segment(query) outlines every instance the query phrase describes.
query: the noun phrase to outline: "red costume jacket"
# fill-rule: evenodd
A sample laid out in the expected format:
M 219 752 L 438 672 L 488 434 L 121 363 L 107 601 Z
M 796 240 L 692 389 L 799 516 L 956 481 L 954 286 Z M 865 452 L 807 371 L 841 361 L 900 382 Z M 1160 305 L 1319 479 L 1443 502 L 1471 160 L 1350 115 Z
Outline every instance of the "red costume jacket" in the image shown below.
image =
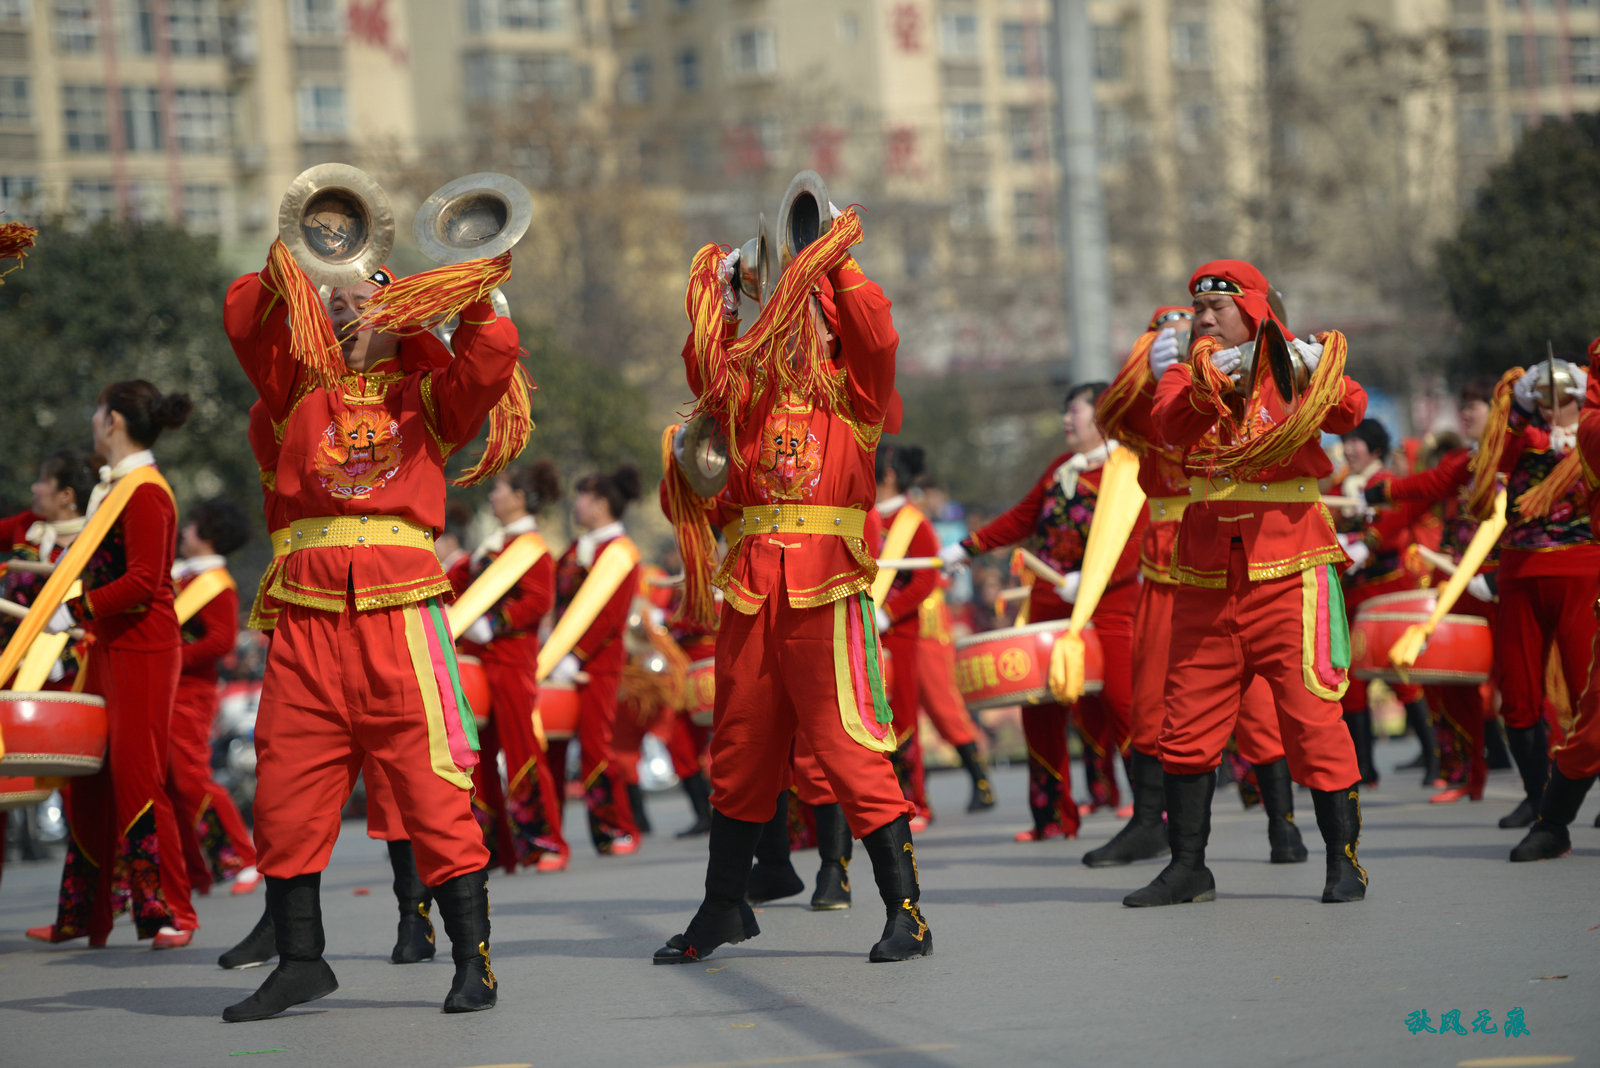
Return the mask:
M 731 448 L 730 477 L 722 498 L 739 507 L 794 505 L 872 511 L 876 497 L 875 453 L 894 394 L 895 354 L 898 344 L 887 298 L 848 255 L 827 274 L 836 310 L 837 348 L 831 361 L 839 399 L 830 411 L 801 396 L 783 395 L 759 374 Z M 820 606 L 869 588 L 877 568 L 864 538 L 802 533 L 773 533 L 753 525 L 740 537 L 740 518 L 729 527 L 730 549 L 715 581 L 732 608 L 753 616 L 776 590 L 781 570 L 790 606 L 800 608 Z M 689 387 L 698 398 L 703 390 L 690 336 L 683 353 Z M 725 327 L 730 340 L 738 328 L 731 320 Z
M 513 378 L 518 349 L 515 326 L 497 316 L 487 302 L 467 306 L 453 340 L 454 359 L 427 333 L 404 339 L 397 357 L 360 373 L 345 373 L 332 388 L 317 388 L 290 350 L 291 339 L 284 305 L 259 274 L 248 274 L 233 282 L 225 303 L 225 324 L 239 362 L 258 391 L 279 450 L 271 489 L 281 497 L 283 522 L 307 524 L 296 532 L 270 589 L 278 600 L 329 611 L 342 611 L 351 590 L 357 610 L 413 603 L 450 589 L 430 542 L 444 524 L 445 461 L 474 436 Z M 336 527 L 326 544 L 317 544 L 330 517 L 390 517 L 403 523 L 371 524 L 373 545 L 351 542 L 369 536 L 363 531 L 347 536 Z
M 92 556 L 83 575 L 85 593 L 71 604 L 72 613 L 98 643 L 116 643 L 121 650 L 152 651 L 174 648 L 179 642 L 179 630 L 173 606 L 174 598 L 171 575 L 177 537 L 177 518 L 174 500 L 161 485 L 145 484 L 135 489 L 125 507 Z
M 1102 420 L 1101 431 L 1133 451 L 1140 457 L 1139 484 L 1148 499 L 1147 520 L 1144 524 L 1139 559 L 1140 572 L 1149 580 L 1172 583 L 1171 568 L 1180 520 L 1190 495 L 1190 485 L 1179 453 L 1167 443 L 1153 417 L 1156 381 L 1148 380 L 1116 420 Z M 1126 365 L 1119 377 L 1131 371 Z M 1147 358 L 1141 349 L 1138 360 Z
M 1207 500 L 1192 500 L 1182 516 L 1172 575 L 1183 583 L 1213 588 L 1226 587 L 1232 542 L 1240 541 L 1247 558 L 1249 580 L 1258 581 L 1292 575 L 1322 564 L 1348 565 L 1348 558 L 1338 543 L 1329 510 L 1321 504 L 1317 481 L 1332 474 L 1332 464 L 1316 440 L 1308 441 L 1284 463 L 1252 475 L 1248 484 L 1241 484 L 1233 472 L 1207 468 L 1190 459 L 1192 449 L 1213 434 L 1232 442 L 1244 429 L 1234 417 L 1219 421 L 1206 396 L 1195 387 L 1189 364 L 1178 364 L 1167 370 L 1155 389 L 1154 418 L 1168 441 L 1185 450 L 1187 474 L 1206 490 Z M 1362 387 L 1346 375 L 1342 396 L 1325 414 L 1320 429 L 1337 435 L 1355 429 L 1365 414 L 1367 399 Z M 1286 408 L 1269 381 L 1260 394 L 1260 402 L 1244 414 L 1249 426 L 1271 425 L 1284 419 Z M 1264 503 L 1250 494 L 1263 485 L 1278 485 L 1274 497 L 1305 493 L 1306 504 L 1292 498 Z
M 636 565 L 625 578 L 576 644 L 572 651 L 590 674 L 620 674 L 628 657 L 623 639 L 633 599 L 639 588 L 638 569 Z M 574 540 L 562 555 L 554 567 L 555 599 L 558 619 L 565 611 L 589 574 L 589 568 L 579 563 L 577 556 L 578 541 Z M 600 554 L 615 538 L 596 544 L 594 557 L 597 561 Z
M 220 661 L 232 651 L 239 632 L 239 598 L 236 589 L 224 588 L 182 625 L 182 674 L 180 685 L 192 683 L 208 683 L 214 690 L 219 678 L 218 666 Z M 181 593 L 197 576 L 187 576 L 178 583 L 177 589 Z
M 1515 506 L 1517 498 L 1544 480 L 1568 452 L 1552 448 L 1550 431 L 1532 424 L 1513 407 L 1499 469 L 1507 475 L 1508 525 L 1501 539 L 1500 576 L 1502 581 L 1515 578 L 1581 574 L 1591 575 L 1600 570 L 1600 547 L 1591 526 L 1587 488 L 1579 482 L 1554 502 L 1545 517 L 1524 517 Z
M 1443 528 L 1438 549 L 1458 561 L 1479 525 L 1465 510 L 1464 505 L 1473 477 L 1470 467 L 1475 450 L 1463 446 L 1441 455 L 1434 467 L 1402 478 L 1390 478 L 1383 483 L 1386 498 L 1395 504 L 1432 506 Z M 1494 570 L 1499 552 L 1497 548 L 1491 551 L 1480 571 Z

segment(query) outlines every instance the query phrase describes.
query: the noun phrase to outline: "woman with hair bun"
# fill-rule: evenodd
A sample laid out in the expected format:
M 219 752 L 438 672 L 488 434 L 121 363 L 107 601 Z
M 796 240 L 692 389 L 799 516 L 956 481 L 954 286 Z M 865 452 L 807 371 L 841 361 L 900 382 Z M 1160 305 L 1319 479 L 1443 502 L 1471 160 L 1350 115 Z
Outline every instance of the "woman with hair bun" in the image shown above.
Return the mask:
M 494 825 L 504 822 L 513 855 L 499 858 L 508 871 L 521 863 L 546 871 L 565 869 L 570 849 L 561 831 L 561 804 L 549 758 L 532 724 L 538 698 L 539 623 L 554 604 L 556 565 L 538 531 L 537 512 L 561 499 L 560 479 L 553 462 L 545 459 L 506 470 L 496 477 L 488 501 L 500 528 L 450 568 L 448 575 L 458 598 L 495 562 L 508 554 L 523 571 L 482 616 L 466 625 L 457 640 L 462 653 L 480 659 L 493 697 L 489 726 L 479 735 L 485 750 L 473 774 L 478 787 L 474 810 L 487 816 L 486 844 L 495 847 Z M 488 749 L 493 742 L 505 753 L 508 783 L 501 792 L 498 764 Z
M 578 741 L 581 753 L 580 772 L 585 786 L 591 836 L 600 855 L 629 855 L 638 849 L 638 833 L 623 776 L 616 764 L 612 745 L 618 690 L 627 653 L 622 639 L 638 582 L 639 550 L 627 536 L 620 520 L 628 505 L 640 498 L 640 474 L 633 465 L 625 465 L 608 474 L 592 474 L 577 482 L 573 516 L 582 532 L 557 562 L 555 582 L 557 621 L 541 660 L 560 655 L 548 677 L 550 683 L 576 686 L 579 703 Z M 559 798 L 564 797 L 567 742 L 563 740 L 551 743 L 550 760 Z
M 70 830 L 55 924 L 26 932 L 35 941 L 61 942 L 87 935 L 93 947 L 106 945 L 115 912 L 125 906 L 135 921 L 138 936 L 159 949 L 187 946 L 199 924 L 192 906 L 178 820 L 164 786 L 168 763 L 169 723 L 181 668 L 181 640 L 170 576 L 177 538 L 176 512 L 171 489 L 156 470 L 151 448 L 163 430 L 182 426 L 193 407 L 187 394 L 163 394 L 146 380 L 115 382 L 102 390 L 91 422 L 95 449 L 107 462 L 86 508 L 90 520 L 126 478 L 134 487 L 82 574 L 84 594 L 59 608 L 47 628 L 55 633 L 80 623 L 94 640 L 87 664 L 86 690 L 106 698 L 109 752 L 98 773 L 75 779 L 64 792 Z

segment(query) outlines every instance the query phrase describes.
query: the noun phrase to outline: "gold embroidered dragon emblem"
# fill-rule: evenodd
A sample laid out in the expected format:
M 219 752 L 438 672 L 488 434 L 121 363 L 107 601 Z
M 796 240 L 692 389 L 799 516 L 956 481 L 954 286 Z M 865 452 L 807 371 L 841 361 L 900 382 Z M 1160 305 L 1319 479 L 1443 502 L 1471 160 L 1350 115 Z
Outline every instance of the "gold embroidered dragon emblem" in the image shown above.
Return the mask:
M 402 442 L 397 423 L 381 412 L 339 412 L 325 430 L 318 449 L 315 467 L 322 485 L 336 498 L 353 500 L 366 498 L 386 484 L 398 470 L 402 457 Z

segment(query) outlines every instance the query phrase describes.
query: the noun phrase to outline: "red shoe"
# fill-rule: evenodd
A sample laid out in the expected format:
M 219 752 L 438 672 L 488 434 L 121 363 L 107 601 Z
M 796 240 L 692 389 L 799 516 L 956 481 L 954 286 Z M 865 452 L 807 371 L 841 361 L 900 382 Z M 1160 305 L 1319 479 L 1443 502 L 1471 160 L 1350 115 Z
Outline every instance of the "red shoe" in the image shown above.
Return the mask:
M 555 852 L 545 852 L 538 857 L 535 863 L 536 871 L 546 873 L 565 871 L 568 867 L 569 859 L 567 855 Z
M 1429 800 L 1432 804 L 1444 804 L 1453 803 L 1470 796 L 1469 788 L 1463 786 L 1449 788 L 1433 795 Z
M 54 925 L 28 928 L 25 933 L 26 938 L 50 944 L 58 944 L 88 936 L 87 932 L 83 931 L 72 934 L 61 934 Z M 97 942 L 91 939 L 91 945 L 97 947 L 104 946 L 106 940 L 102 939 Z
M 241 870 L 237 875 L 234 881 L 230 892 L 234 895 L 244 895 L 252 893 L 259 885 L 261 877 L 254 865 Z
M 1127 820 L 1132 818 L 1133 812 L 1133 807 L 1131 803 L 1121 807 L 1116 810 L 1116 817 L 1120 820 Z
M 612 840 L 609 850 L 609 855 L 616 856 L 624 856 L 631 855 L 637 852 L 639 847 L 638 839 L 630 835 L 622 835 Z
M 909 828 L 912 833 L 919 834 L 926 830 L 929 825 L 929 820 L 921 815 L 910 817 L 909 824 Z
M 1069 837 L 1063 830 L 1059 824 L 1054 822 L 1047 824 L 1042 831 L 1036 828 L 1032 828 L 1016 833 L 1013 840 L 1019 843 L 1028 843 L 1041 841 L 1052 838 L 1064 838 Z
M 194 932 L 190 930 L 179 930 L 174 928 L 163 926 L 154 937 L 152 941 L 152 950 L 159 950 L 185 947 L 191 944 Z

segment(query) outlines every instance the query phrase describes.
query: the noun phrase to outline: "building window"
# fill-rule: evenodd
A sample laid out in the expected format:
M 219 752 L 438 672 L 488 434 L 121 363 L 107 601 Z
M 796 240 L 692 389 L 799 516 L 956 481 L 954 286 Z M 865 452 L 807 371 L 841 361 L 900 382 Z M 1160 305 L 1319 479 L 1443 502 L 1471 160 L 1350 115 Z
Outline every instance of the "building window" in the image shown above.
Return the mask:
M 64 127 L 67 151 L 78 153 L 97 153 L 109 151 L 109 140 L 104 86 L 63 85 L 61 91 Z
M 341 137 L 346 133 L 345 96 L 342 86 L 309 85 L 300 87 L 298 95 L 299 128 L 302 136 L 313 138 Z
M 1000 36 L 1003 70 L 1006 77 L 1013 79 L 1040 78 L 1048 75 L 1049 50 L 1045 28 L 1041 23 L 1002 22 Z
M 686 48 L 679 52 L 677 59 L 678 79 L 680 88 L 687 93 L 697 92 L 701 87 L 701 77 L 699 56 L 697 50 L 693 48 Z
M 1481 88 L 1486 86 L 1488 72 L 1489 36 L 1487 30 L 1480 28 L 1462 28 L 1453 30 L 1448 39 L 1452 70 L 1460 86 L 1464 88 Z
M 206 185 L 185 185 L 183 192 L 183 226 L 191 232 L 216 234 L 222 230 L 222 190 L 220 186 Z
M 178 88 L 175 94 L 174 124 L 179 149 L 188 152 L 213 153 L 223 150 L 227 142 L 229 127 L 229 109 L 227 97 L 222 91 L 208 89 Z
M 953 231 L 964 233 L 985 229 L 988 224 L 988 200 L 986 188 L 975 187 L 959 187 L 953 191 L 950 214 L 950 226 Z
M 26 76 L 0 76 L 0 125 L 28 125 L 32 120 L 29 81 Z
M 774 30 L 764 27 L 755 27 L 735 31 L 731 39 L 728 65 L 731 75 L 742 77 L 773 75 L 777 68 Z
M 0 0 L 0 27 L 11 29 L 19 29 L 27 26 L 29 22 L 30 6 L 31 0 Z M 0 181 L 7 180 L 0 176 Z
M 538 99 L 571 99 L 578 91 L 577 71 L 568 55 L 554 52 L 498 53 L 468 53 L 465 59 L 465 86 L 468 99 L 506 104 Z
M 1173 25 L 1171 38 L 1172 62 L 1180 68 L 1203 68 L 1210 65 L 1208 24 L 1202 21 L 1181 21 Z
M 1015 242 L 1019 247 L 1038 248 L 1048 244 L 1051 230 L 1051 219 L 1046 207 L 1046 200 L 1036 190 L 1016 190 L 1013 194 L 1013 229 Z
M 1039 130 L 1033 107 L 1007 107 L 1007 137 L 1009 158 L 1015 162 L 1032 162 L 1042 155 L 1043 148 L 1040 144 Z
M 65 53 L 80 54 L 94 52 L 98 46 L 98 18 L 92 0 L 55 0 L 53 11 L 54 33 L 58 50 Z
M 36 179 L 31 176 L 0 175 L 0 211 L 5 211 L 14 215 L 29 209 L 37 191 Z
M 969 144 L 978 142 L 983 138 L 984 108 L 980 102 L 956 102 L 945 105 L 946 140 L 953 144 Z
M 125 87 L 121 90 L 124 143 L 127 150 L 134 152 L 149 152 L 160 151 L 164 146 L 163 128 L 164 120 L 159 91 L 152 87 Z
M 467 9 L 469 30 L 476 32 L 490 32 L 498 30 L 523 30 L 558 31 L 564 27 L 568 0 L 470 0 Z
M 337 37 L 342 29 L 338 0 L 290 0 L 291 28 L 295 36 L 316 38 Z
M 1095 79 L 1105 81 L 1120 81 L 1124 76 L 1124 59 L 1123 28 L 1119 25 L 1093 27 L 1093 58 Z
M 156 26 L 152 0 L 134 0 L 128 5 L 131 9 L 121 27 L 123 50 L 140 55 L 154 55 L 157 49 Z
M 1120 163 L 1126 159 L 1132 138 L 1132 130 L 1126 109 L 1113 103 L 1096 107 L 1096 132 L 1099 151 L 1103 162 Z
M 114 203 L 113 185 L 108 181 L 99 182 L 79 180 L 71 184 L 71 205 L 73 210 L 81 214 L 85 221 L 94 222 L 107 218 L 112 214 Z
M 1209 141 L 1213 126 L 1213 112 L 1211 106 L 1206 104 L 1187 104 L 1178 107 L 1176 129 L 1178 147 L 1184 151 L 1193 152 L 1201 150 Z
M 975 61 L 979 58 L 979 29 L 977 15 L 969 13 L 941 15 L 939 25 L 939 44 L 941 57 L 948 60 Z
M 195 58 L 220 56 L 222 52 L 221 22 L 216 0 L 166 0 L 167 18 L 167 30 L 172 54 L 177 57 Z
M 643 54 L 636 54 L 627 64 L 622 71 L 619 88 L 619 96 L 624 103 L 640 104 L 650 100 L 651 90 L 652 62 L 650 56 Z
M 127 185 L 129 219 L 134 222 L 147 224 L 167 221 L 168 215 L 167 190 L 165 184 L 153 182 L 134 182 Z
M 850 13 L 840 15 L 837 26 L 837 33 L 840 40 L 845 43 L 853 45 L 859 38 L 859 20 L 856 14 Z
M 1460 107 L 1458 114 L 1458 139 L 1463 149 L 1470 151 L 1492 151 L 1496 146 L 1493 109 L 1485 106 L 1464 106 Z
M 693 8 L 694 0 L 673 0 L 673 7 L 675 11 L 680 13 L 687 12 Z
M 1572 77 L 1573 83 L 1577 85 L 1600 85 L 1600 37 L 1592 36 L 1574 36 L 1569 39 Z

